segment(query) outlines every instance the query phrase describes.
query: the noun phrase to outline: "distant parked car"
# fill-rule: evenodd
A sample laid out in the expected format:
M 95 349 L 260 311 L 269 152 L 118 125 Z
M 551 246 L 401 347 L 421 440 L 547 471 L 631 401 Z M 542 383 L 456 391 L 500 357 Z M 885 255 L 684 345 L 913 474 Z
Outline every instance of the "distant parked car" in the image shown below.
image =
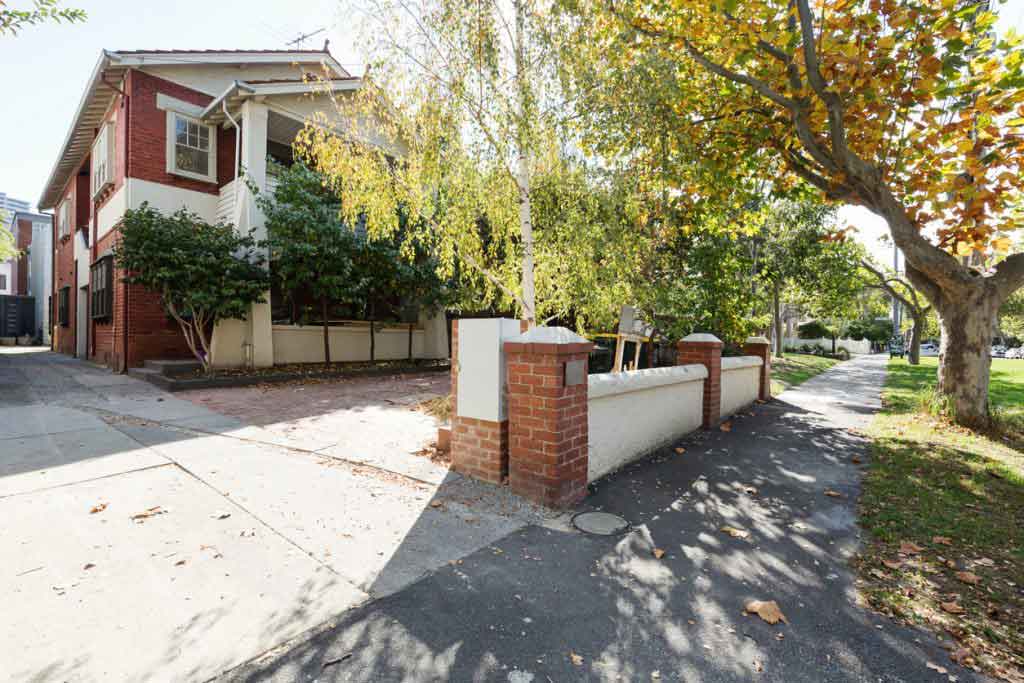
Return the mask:
M 999 345 L 994 345 L 991 349 L 991 356 L 995 358 L 1004 358 L 1007 350 L 1006 346 Z
M 1004 356 L 1005 358 L 1014 359 L 1024 359 L 1024 347 L 1017 347 L 1015 348 L 1007 349 Z
M 937 344 L 933 342 L 925 342 L 920 345 L 920 354 L 923 356 L 937 356 L 939 351 Z

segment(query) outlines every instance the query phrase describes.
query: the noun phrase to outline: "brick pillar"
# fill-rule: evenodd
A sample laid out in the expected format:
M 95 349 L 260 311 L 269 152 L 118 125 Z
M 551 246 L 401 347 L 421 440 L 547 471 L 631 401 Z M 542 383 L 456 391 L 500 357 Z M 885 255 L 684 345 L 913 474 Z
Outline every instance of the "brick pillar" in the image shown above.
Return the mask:
M 762 365 L 760 371 L 760 380 L 759 399 L 763 401 L 771 400 L 771 348 L 770 341 L 764 337 L 751 337 L 746 340 L 743 350 L 745 355 L 756 356 L 762 359 Z
M 507 319 L 465 319 L 452 321 L 451 391 L 452 395 L 451 442 L 452 469 L 460 473 L 495 484 L 501 484 L 508 475 L 509 450 L 508 446 L 509 428 L 505 382 L 505 366 L 502 342 L 519 334 L 524 327 L 520 321 Z
M 677 365 L 701 364 L 707 368 L 708 376 L 704 381 L 702 426 L 706 429 L 713 428 L 721 421 L 721 355 L 723 343 L 714 335 L 705 333 L 695 333 L 686 337 L 677 344 Z
M 509 481 L 513 492 L 540 504 L 556 508 L 573 506 L 586 496 L 589 453 L 588 443 L 587 362 L 592 343 L 564 328 L 539 327 L 529 331 L 505 343 L 507 365 L 509 410 Z

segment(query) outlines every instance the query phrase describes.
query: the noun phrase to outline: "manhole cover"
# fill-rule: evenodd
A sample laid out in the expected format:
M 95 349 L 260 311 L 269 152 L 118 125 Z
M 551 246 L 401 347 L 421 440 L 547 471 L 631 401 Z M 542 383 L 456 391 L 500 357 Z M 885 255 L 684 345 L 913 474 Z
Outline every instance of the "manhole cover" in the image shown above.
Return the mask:
M 620 516 L 609 513 L 596 511 L 580 513 L 573 517 L 572 524 L 578 529 L 586 533 L 598 535 L 615 535 L 625 532 L 629 527 L 629 523 Z

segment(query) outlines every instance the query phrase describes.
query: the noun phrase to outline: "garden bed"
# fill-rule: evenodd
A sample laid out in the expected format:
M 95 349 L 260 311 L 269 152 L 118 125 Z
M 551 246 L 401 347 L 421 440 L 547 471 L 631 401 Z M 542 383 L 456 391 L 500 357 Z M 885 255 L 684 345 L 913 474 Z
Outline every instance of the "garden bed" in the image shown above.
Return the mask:
M 448 359 L 432 360 L 357 362 L 345 362 L 333 363 L 326 366 L 322 363 L 281 365 L 264 368 L 219 369 L 207 374 L 197 370 L 170 377 L 159 373 L 142 373 L 138 371 L 129 371 L 134 375 L 172 392 L 199 389 L 237 387 L 315 379 L 330 379 L 424 372 L 443 372 L 451 369 Z

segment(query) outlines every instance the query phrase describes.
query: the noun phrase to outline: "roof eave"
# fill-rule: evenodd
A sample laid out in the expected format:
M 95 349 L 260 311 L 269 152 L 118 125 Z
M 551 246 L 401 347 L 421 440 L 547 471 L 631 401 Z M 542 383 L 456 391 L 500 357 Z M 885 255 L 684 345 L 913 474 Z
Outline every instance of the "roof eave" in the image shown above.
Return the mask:
M 81 97 L 62 145 L 61 151 L 56 160 L 47 181 L 42 195 L 37 205 L 39 209 L 53 208 L 56 203 L 50 195 L 54 193 L 52 186 L 56 179 L 60 166 L 66 155 L 70 144 L 86 106 L 97 85 L 101 82 L 103 70 L 112 61 L 112 54 L 106 50 L 101 50 L 101 54 L 93 70 L 86 88 Z M 63 188 L 57 188 L 58 193 Z

